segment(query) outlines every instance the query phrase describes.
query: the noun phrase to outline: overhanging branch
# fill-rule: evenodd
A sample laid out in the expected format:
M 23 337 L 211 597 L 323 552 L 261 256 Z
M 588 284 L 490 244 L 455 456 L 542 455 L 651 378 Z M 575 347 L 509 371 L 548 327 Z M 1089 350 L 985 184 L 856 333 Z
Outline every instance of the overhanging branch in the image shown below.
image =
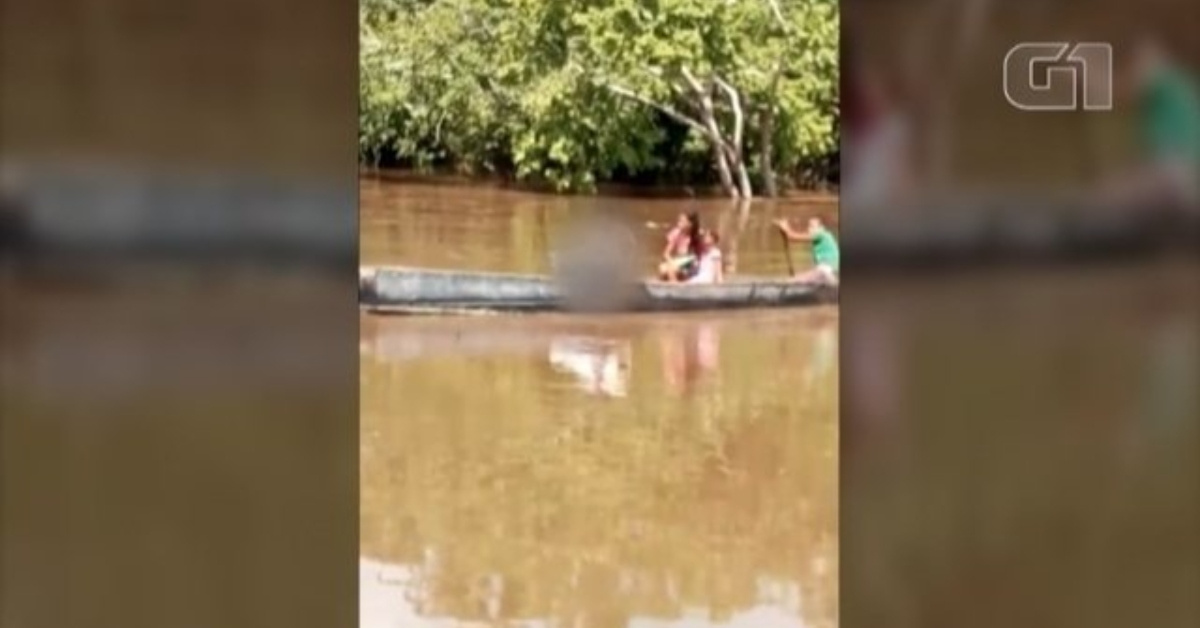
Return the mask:
M 777 23 L 784 33 L 789 33 L 790 31 L 789 27 L 784 17 L 777 0 L 766 0 L 767 3 Z
M 708 92 L 695 77 L 686 67 L 681 68 L 681 73 L 693 90 L 700 96 L 707 96 Z
M 701 124 L 669 106 L 640 95 L 632 90 L 619 85 L 604 83 L 605 88 L 618 95 L 632 100 L 657 110 L 680 123 L 706 136 L 708 135 L 708 130 Z

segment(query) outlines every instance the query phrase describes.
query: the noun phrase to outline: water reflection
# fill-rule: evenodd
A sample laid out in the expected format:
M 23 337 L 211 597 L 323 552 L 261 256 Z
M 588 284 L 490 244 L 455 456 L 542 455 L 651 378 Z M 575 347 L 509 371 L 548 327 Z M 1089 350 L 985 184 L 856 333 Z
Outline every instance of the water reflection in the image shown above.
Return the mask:
M 195 394 L 199 391 L 221 391 L 244 386 L 245 374 L 254 372 L 262 387 L 324 387 L 333 375 L 352 365 L 332 362 L 329 355 L 347 355 L 345 339 L 318 332 L 329 328 L 332 319 L 316 315 L 284 317 L 272 323 L 272 335 L 254 333 L 261 321 L 256 306 L 268 299 L 278 307 L 313 312 L 313 303 L 345 296 L 342 288 L 307 279 L 314 297 L 279 298 L 266 291 L 214 290 L 198 297 L 177 293 L 166 294 L 156 286 L 146 294 L 132 289 L 60 294 L 48 290 L 14 289 L 0 296 L 0 328 L 9 333 L 0 334 L 0 381 L 26 398 L 60 407 L 91 407 L 128 402 L 153 389 L 162 394 Z M 244 305 L 251 293 L 258 301 L 252 306 Z M 238 369 L 230 369 L 231 356 L 237 356 Z
M 708 627 L 835 626 L 837 596 L 837 309 L 805 311 L 714 314 L 430 319 L 368 318 L 362 327 L 361 520 L 363 626 Z
M 363 318 L 360 337 L 362 626 L 396 627 L 523 626 L 566 628 L 831 627 L 837 624 L 837 307 L 787 311 L 591 317 L 554 315 L 472 318 Z M 624 199 L 544 196 L 502 190 L 361 182 L 361 263 L 529 272 L 548 272 L 552 237 L 572 218 L 600 208 L 636 226 L 645 268 L 652 269 L 662 247 L 662 226 L 682 211 L 696 211 L 725 235 L 730 263 L 746 274 L 784 274 L 788 264 L 771 218 L 819 215 L 836 224 L 836 199 L 790 199 L 758 204 L 750 212 L 721 200 Z
M 627 396 L 630 364 L 630 346 L 628 342 L 617 342 L 585 337 L 565 337 L 552 340 L 549 351 L 549 362 L 555 369 L 568 374 L 575 378 L 580 389 L 588 393 L 614 397 L 623 397 Z
M 429 601 L 421 592 L 421 581 L 427 577 L 429 566 L 397 565 L 366 558 L 360 561 L 360 627 L 365 628 L 399 628 L 417 626 L 429 628 L 502 625 L 539 628 L 557 625 L 582 628 L 604 624 L 604 620 L 617 619 L 620 623 L 606 624 L 637 628 L 805 628 L 809 625 L 802 620 L 803 593 L 798 584 L 764 578 L 755 583 L 755 605 L 745 610 L 733 613 L 726 618 L 715 618 L 707 609 L 683 607 L 675 617 L 626 616 L 610 612 L 599 618 L 585 610 L 565 618 L 562 623 L 532 617 L 504 619 L 505 604 L 510 598 L 506 579 L 497 574 L 479 579 L 471 590 L 479 617 L 473 621 L 460 621 L 449 615 L 440 615 L 428 605 Z M 679 595 L 679 583 L 672 581 L 656 581 L 653 575 L 625 572 L 616 575 L 618 594 L 626 600 L 632 600 L 652 589 L 670 597 Z M 586 587 L 590 578 L 582 568 L 571 573 L 568 578 L 572 587 Z
M 863 285 L 846 316 L 846 436 L 857 441 L 842 451 L 844 580 L 865 600 L 849 606 L 848 624 L 912 626 L 987 625 L 1119 625 L 1122 617 L 1154 617 L 1165 621 L 1142 621 L 1140 625 L 1193 625 L 1195 573 L 1197 400 L 1198 350 L 1196 268 L 1164 265 L 1104 270 L 1006 273 L 959 282 L 906 279 L 893 285 Z M 871 390 L 894 396 L 890 410 L 873 418 L 865 411 Z
M 1131 423 L 1137 430 L 1149 432 L 1148 440 L 1171 440 L 1188 428 L 1195 417 L 1195 410 L 1199 406 L 1196 383 L 1200 380 L 1200 336 L 1197 332 L 1195 320 L 1174 316 L 1160 322 L 1150 332 L 1144 374 L 1142 409 L 1145 421 Z M 1133 440 L 1138 440 L 1138 434 L 1133 434 Z
M 820 380 L 836 373 L 839 341 L 839 330 L 835 320 L 831 319 L 823 319 L 814 326 L 814 346 L 811 355 L 811 368 L 805 370 L 806 384 L 805 389 L 817 385 Z
M 690 391 L 706 376 L 715 374 L 719 365 L 720 350 L 718 332 L 713 324 L 701 324 L 696 326 L 664 334 L 660 337 L 660 343 L 664 375 L 668 388 L 673 392 L 681 395 Z
M 897 316 L 893 313 L 881 313 L 863 308 L 854 317 L 853 324 L 846 327 L 847 352 L 850 358 L 848 365 L 851 375 L 847 383 L 848 433 L 844 435 L 853 443 L 877 440 L 875 436 L 884 437 L 894 424 L 901 407 L 901 392 L 903 383 L 900 379 L 904 355 L 897 339 Z

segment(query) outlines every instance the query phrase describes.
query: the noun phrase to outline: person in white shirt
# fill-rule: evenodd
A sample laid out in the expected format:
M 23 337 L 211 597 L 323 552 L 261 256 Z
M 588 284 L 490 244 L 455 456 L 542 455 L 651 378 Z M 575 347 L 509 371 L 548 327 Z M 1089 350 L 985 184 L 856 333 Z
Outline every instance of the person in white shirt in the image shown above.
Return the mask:
M 723 261 L 719 245 L 719 234 L 714 230 L 704 230 L 701 251 L 698 264 L 698 268 L 694 276 L 686 281 L 690 284 L 714 284 L 723 282 Z

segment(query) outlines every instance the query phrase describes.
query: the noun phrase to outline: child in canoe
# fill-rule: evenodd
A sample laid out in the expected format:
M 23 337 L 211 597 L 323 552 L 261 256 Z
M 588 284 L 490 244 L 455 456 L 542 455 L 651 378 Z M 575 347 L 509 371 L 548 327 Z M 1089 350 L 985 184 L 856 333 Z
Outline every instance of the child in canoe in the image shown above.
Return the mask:
M 685 281 L 691 278 L 698 270 L 700 255 L 703 244 L 699 217 L 696 212 L 679 215 L 676 226 L 667 234 L 665 247 L 663 253 L 663 262 L 659 267 L 659 278 L 666 281 Z
M 793 229 L 785 218 L 775 223 L 788 240 L 811 242 L 814 268 L 798 274 L 794 277 L 797 281 L 809 283 L 820 283 L 828 285 L 838 285 L 840 270 L 840 250 L 836 239 L 817 216 L 809 219 L 807 229 L 802 232 Z
M 696 273 L 685 283 L 694 284 L 706 284 L 721 283 L 723 279 L 723 260 L 719 246 L 720 236 L 715 230 L 705 230 L 703 236 L 703 244 L 698 263 Z

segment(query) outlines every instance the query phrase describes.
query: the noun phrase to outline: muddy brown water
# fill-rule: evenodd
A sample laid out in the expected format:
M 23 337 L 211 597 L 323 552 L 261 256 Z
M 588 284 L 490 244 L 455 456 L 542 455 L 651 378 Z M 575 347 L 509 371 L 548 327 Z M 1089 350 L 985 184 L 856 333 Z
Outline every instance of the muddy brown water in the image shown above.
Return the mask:
M 837 624 L 838 312 L 835 307 L 804 310 L 593 317 L 558 315 L 481 318 L 404 318 L 363 316 L 361 332 L 361 626 L 425 627 L 493 625 L 626 627 L 791 626 L 833 627 Z M 783 273 L 787 264 L 769 219 L 776 216 L 836 218 L 836 204 L 827 199 L 786 201 L 756 207 L 741 227 L 737 210 L 724 200 L 669 200 L 569 198 L 492 189 L 363 182 L 361 200 L 362 262 L 465 269 L 545 272 L 555 230 L 582 211 L 602 205 L 626 217 L 642 233 L 648 268 L 662 245 L 663 229 L 680 211 L 699 211 L 705 221 L 737 236 L 739 272 Z
M 836 197 L 810 196 L 755 202 L 749 212 L 741 212 L 739 206 L 725 199 L 666 199 L 557 196 L 514 191 L 500 188 L 405 184 L 366 178 L 360 184 L 360 252 L 362 264 L 375 265 L 399 264 L 442 268 L 523 272 L 548 272 L 557 234 L 573 219 L 590 210 L 600 209 L 627 220 L 642 244 L 643 264 L 650 273 L 663 247 L 666 231 L 681 212 L 699 212 L 703 225 L 717 228 L 723 237 L 722 248 L 738 273 L 784 275 L 788 267 L 781 237 L 771 223 L 776 218 L 804 219 L 820 215 L 836 232 L 838 217 Z M 810 264 L 809 253 L 798 245 L 790 246 L 794 267 L 800 269 Z

